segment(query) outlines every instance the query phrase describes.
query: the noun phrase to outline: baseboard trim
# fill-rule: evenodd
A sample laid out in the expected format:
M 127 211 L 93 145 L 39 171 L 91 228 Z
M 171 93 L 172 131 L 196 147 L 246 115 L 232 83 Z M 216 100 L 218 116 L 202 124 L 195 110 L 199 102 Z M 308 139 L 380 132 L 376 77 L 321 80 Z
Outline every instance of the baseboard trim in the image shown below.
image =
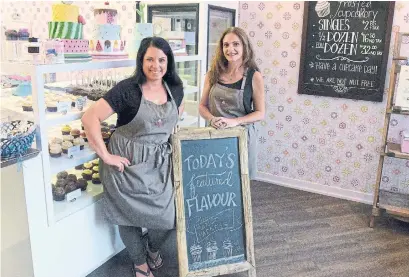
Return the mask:
M 356 191 L 346 190 L 341 188 L 326 186 L 319 184 L 302 180 L 298 180 L 280 176 L 277 176 L 270 174 L 262 172 L 258 172 L 256 180 L 274 184 L 282 186 L 301 190 L 324 195 L 353 201 L 371 205 L 373 204 L 373 194 L 370 194 Z

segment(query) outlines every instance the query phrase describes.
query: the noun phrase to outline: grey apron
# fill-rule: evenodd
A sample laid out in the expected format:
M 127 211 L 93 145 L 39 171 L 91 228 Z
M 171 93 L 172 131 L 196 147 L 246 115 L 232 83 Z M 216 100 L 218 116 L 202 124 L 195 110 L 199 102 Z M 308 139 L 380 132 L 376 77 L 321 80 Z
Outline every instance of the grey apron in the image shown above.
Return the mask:
M 111 138 L 107 150 L 112 154 L 126 157 L 132 165 L 125 167 L 124 172 L 120 172 L 115 168 L 100 161 L 100 175 L 104 188 L 104 208 L 107 218 L 114 224 L 120 225 L 144 227 L 154 229 L 173 229 L 175 225 L 175 209 L 173 187 L 171 175 L 171 158 L 172 148 L 168 140 L 178 120 L 178 109 L 170 90 L 165 82 L 166 89 L 172 99 L 162 105 L 157 105 L 145 99 L 142 94 L 139 110 L 131 122 L 116 129 Z
M 243 96 L 247 75 L 247 68 L 244 73 L 242 84 L 240 89 L 232 89 L 217 83 L 212 87 L 209 93 L 209 108 L 212 115 L 218 117 L 235 118 L 247 115 L 244 105 L 244 100 Z M 250 179 L 254 179 L 256 177 L 257 169 L 257 131 L 255 123 L 245 125 L 248 135 L 248 157 L 249 175 Z

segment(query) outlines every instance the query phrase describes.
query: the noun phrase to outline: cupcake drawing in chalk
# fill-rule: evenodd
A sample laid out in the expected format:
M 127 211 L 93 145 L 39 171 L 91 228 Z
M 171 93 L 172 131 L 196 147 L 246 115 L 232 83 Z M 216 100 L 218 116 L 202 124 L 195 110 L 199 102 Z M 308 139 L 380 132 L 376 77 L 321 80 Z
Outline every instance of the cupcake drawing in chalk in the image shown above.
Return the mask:
M 316 11 L 318 16 L 320 17 L 324 17 L 328 15 L 330 12 L 330 3 L 327 1 L 317 1 L 317 3 L 315 7 L 315 11 Z
M 207 256 L 208 260 L 215 260 L 217 255 L 217 249 L 218 251 L 217 243 L 214 241 L 209 241 L 207 244 L 206 250 L 207 252 Z
M 227 239 L 223 241 L 223 253 L 224 257 L 226 257 L 227 258 L 232 256 L 232 249 L 233 247 L 231 241 L 228 239 Z
M 196 244 L 195 244 L 190 247 L 190 253 L 192 256 L 194 264 L 195 263 L 199 263 L 201 262 L 201 258 L 202 248 L 200 245 Z

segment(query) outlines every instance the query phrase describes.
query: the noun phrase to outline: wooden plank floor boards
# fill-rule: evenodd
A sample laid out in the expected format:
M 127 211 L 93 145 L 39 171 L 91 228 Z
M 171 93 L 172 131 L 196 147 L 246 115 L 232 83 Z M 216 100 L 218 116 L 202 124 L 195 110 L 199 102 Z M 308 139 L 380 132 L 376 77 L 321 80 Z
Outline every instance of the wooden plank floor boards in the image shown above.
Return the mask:
M 372 207 L 368 205 L 259 182 L 253 182 L 251 187 L 252 197 L 255 253 L 257 269 L 257 277 L 409 277 L 409 224 L 394 219 L 386 214 L 377 219 L 374 230 L 368 227 Z M 130 270 L 121 268 L 130 265 L 125 254 L 121 253 L 87 277 L 102 277 L 131 276 Z M 175 236 L 172 236 L 164 250 L 164 257 L 167 264 L 164 269 L 157 273 L 155 277 L 178 276 L 174 250 Z M 245 277 L 245 273 L 226 275 L 224 277 Z

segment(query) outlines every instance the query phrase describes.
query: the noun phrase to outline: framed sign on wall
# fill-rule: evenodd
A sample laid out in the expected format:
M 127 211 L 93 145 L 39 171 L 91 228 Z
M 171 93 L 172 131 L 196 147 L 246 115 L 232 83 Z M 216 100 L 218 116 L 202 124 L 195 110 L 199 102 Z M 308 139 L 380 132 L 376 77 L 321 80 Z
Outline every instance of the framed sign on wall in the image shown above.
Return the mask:
M 380 102 L 383 102 L 384 87 L 394 9 L 394 1 L 309 1 L 304 4 L 304 16 L 300 65 L 298 93 L 304 94 Z
M 183 129 L 172 136 L 174 176 L 174 181 L 176 196 L 178 257 L 180 277 L 195 276 L 215 276 L 243 271 L 248 271 L 248 277 L 256 277 L 253 238 L 251 204 L 251 197 L 249 185 L 247 154 L 247 137 L 246 130 L 241 127 L 223 130 L 217 130 L 209 126 L 208 128 L 191 128 Z

